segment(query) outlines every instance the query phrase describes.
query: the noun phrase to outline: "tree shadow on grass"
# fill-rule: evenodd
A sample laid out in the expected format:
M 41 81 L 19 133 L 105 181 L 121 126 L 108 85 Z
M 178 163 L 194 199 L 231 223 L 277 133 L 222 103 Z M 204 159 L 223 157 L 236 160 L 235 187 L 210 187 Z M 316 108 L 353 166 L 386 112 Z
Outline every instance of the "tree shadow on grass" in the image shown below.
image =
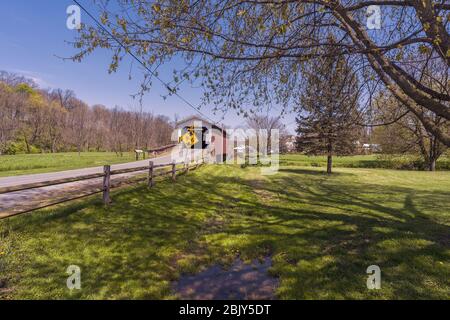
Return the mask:
M 200 212 L 178 199 L 183 196 L 191 202 L 202 203 L 201 195 L 182 187 L 182 183 L 173 184 L 165 182 L 151 190 L 141 187 L 119 191 L 112 194 L 114 202 L 107 208 L 95 200 L 65 207 L 37 212 L 32 215 L 17 217 L 11 223 L 12 230 L 21 236 L 17 249 L 11 257 L 10 272 L 18 285 L 17 297 L 38 298 L 164 298 L 171 297 L 170 281 L 177 277 L 178 272 L 172 260 L 173 256 L 196 244 L 196 235 L 206 218 L 206 207 Z M 73 264 L 80 266 L 82 273 L 82 290 L 69 291 L 65 285 L 67 267 Z
M 443 222 L 450 197 L 450 193 L 443 191 L 419 191 L 412 188 L 364 183 L 349 183 L 338 179 L 322 180 L 299 180 L 288 176 L 264 185 L 252 184 L 242 179 L 239 184 L 247 184 L 249 188 L 263 190 L 276 196 L 263 204 L 260 199 L 246 199 L 239 201 L 242 216 L 238 222 L 227 226 L 225 232 L 209 245 L 220 247 L 234 238 L 243 239 L 241 244 L 236 244 L 240 251 L 250 254 L 264 247 L 270 247 L 272 253 L 281 257 L 274 269 L 288 285 L 280 287 L 279 296 L 287 298 L 449 298 L 449 258 L 448 254 L 450 227 Z M 384 285 L 382 291 L 369 291 L 365 286 L 366 277 L 365 270 L 370 264 L 378 264 L 382 268 Z M 215 191 L 211 185 L 210 193 Z
M 264 239 L 275 239 L 268 244 L 275 247 L 274 251 L 283 252 L 282 258 L 276 270 L 287 285 L 280 287 L 279 296 L 286 298 L 368 298 L 372 297 L 403 298 L 449 298 L 449 243 L 450 227 L 432 216 L 433 212 L 423 213 L 419 207 L 429 208 L 432 203 L 439 203 L 440 216 L 446 215 L 450 196 L 449 192 L 419 191 L 408 188 L 385 185 L 365 184 L 349 185 L 338 180 L 320 181 L 303 181 L 297 185 L 293 184 L 292 177 L 276 178 L 276 183 L 263 187 L 267 191 L 284 196 L 269 204 L 261 205 L 261 209 L 273 218 L 263 226 L 255 227 L 251 224 L 246 228 L 236 227 L 232 232 L 236 235 L 245 234 L 265 242 L 257 235 L 264 234 Z M 365 287 L 365 269 L 372 264 L 378 264 L 382 268 L 384 282 L 383 289 L 378 292 L 369 292 Z
M 327 176 L 326 168 L 318 169 L 308 169 L 302 168 L 304 169 L 296 168 L 291 168 L 283 167 L 279 169 L 280 174 L 281 173 L 286 173 L 304 175 L 310 175 Z M 352 173 L 342 172 L 334 172 L 333 171 L 332 176 L 340 176 L 353 175 Z
M 320 174 L 309 174 L 312 170 L 289 172 L 257 184 L 239 175 L 239 169 L 208 167 L 179 178 L 178 183 L 164 182 L 149 190 L 145 186 L 113 192 L 113 204 L 106 209 L 97 201 L 60 208 L 22 217 L 11 223 L 13 230 L 21 235 L 10 264 L 18 286 L 17 297 L 36 298 L 116 298 L 157 299 L 174 297 L 170 283 L 186 270 L 193 272 L 219 261 L 234 260 L 237 253 L 244 259 L 271 254 L 274 262 L 271 272 L 280 277 L 281 283 L 277 293 L 279 298 L 297 299 L 312 298 L 320 299 L 359 298 L 449 298 L 449 226 L 441 222 L 449 205 L 450 193 L 441 191 L 422 191 L 404 187 L 355 182 L 350 174 L 330 177 Z M 67 265 L 78 264 L 82 270 L 82 291 L 69 291 L 65 286 Z M 366 268 L 373 264 L 379 265 L 382 271 L 382 290 L 369 292 L 366 287 Z M 262 202 L 257 190 L 271 194 Z
M 442 299 L 449 298 L 450 261 L 448 252 L 450 235 L 448 212 L 450 192 L 419 190 L 413 188 L 384 184 L 361 183 L 342 178 L 352 177 L 348 176 L 329 179 L 320 175 L 308 179 L 294 178 L 290 175 L 277 178 L 273 182 L 260 185 L 238 177 L 221 178 L 226 183 L 244 185 L 253 190 L 260 189 L 275 196 L 265 203 L 258 197 L 237 198 L 221 194 L 228 204 L 235 203 L 239 208 L 240 216 L 227 217 L 235 221 L 226 225 L 222 233 L 209 242 L 209 246 L 224 249 L 233 238 L 241 240 L 233 243 L 237 250 L 250 256 L 268 250 L 281 257 L 274 269 L 286 284 L 279 289 L 280 298 L 411 298 Z M 383 273 L 383 290 L 370 292 L 366 287 L 366 268 L 372 264 L 379 264 Z M 210 194 L 220 193 L 213 177 L 204 177 L 202 184 L 207 185 Z

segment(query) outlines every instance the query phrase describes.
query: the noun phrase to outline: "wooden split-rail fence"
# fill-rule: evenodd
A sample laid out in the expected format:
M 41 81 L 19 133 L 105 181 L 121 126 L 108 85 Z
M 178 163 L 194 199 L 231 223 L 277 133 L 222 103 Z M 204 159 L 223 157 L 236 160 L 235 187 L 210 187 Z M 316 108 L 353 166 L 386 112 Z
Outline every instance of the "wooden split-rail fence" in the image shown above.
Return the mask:
M 124 169 L 112 170 L 110 165 L 103 166 L 103 173 L 99 173 L 47 181 L 0 188 L 0 194 L 12 193 L 71 183 L 76 182 L 89 180 L 103 178 L 102 188 L 72 196 L 63 197 L 60 199 L 44 203 L 40 203 L 35 206 L 21 210 L 15 210 L 8 212 L 0 212 L 0 219 L 6 218 L 25 213 L 52 206 L 66 202 L 75 200 L 96 194 L 102 193 L 102 200 L 105 205 L 111 204 L 111 197 L 110 190 L 114 188 L 139 182 L 146 180 L 149 189 L 155 185 L 155 178 L 162 176 L 170 176 L 172 181 L 176 181 L 177 172 L 182 172 L 187 173 L 191 170 L 194 170 L 205 162 L 202 161 L 188 162 L 174 162 L 162 164 L 156 164 L 152 161 L 149 161 L 149 166 L 144 166 Z M 147 171 L 145 178 L 135 179 L 128 181 L 122 181 L 112 184 L 111 177 L 115 175 L 122 175 L 136 172 L 142 172 Z

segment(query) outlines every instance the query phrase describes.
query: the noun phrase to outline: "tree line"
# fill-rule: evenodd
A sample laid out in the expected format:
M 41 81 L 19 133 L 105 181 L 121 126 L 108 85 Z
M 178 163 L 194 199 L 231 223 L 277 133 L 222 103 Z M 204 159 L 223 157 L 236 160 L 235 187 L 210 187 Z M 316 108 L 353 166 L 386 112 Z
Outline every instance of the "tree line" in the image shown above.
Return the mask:
M 41 152 L 92 151 L 112 151 L 118 154 L 138 148 L 147 149 L 153 147 L 169 144 L 173 128 L 173 124 L 168 117 L 138 110 L 130 111 L 117 106 L 111 109 L 101 105 L 95 105 L 91 106 L 76 97 L 73 91 L 58 89 L 41 89 L 31 80 L 21 76 L 2 71 L 0 75 L 0 154 L 31 153 Z

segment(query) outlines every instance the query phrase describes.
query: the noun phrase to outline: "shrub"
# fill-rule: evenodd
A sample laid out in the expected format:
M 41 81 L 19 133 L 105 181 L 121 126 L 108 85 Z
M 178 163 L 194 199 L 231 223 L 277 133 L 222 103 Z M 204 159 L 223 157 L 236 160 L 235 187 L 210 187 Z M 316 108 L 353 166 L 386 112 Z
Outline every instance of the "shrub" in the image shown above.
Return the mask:
M 22 141 L 16 141 L 12 142 L 9 142 L 6 146 L 2 151 L 2 154 L 8 155 L 23 154 L 27 152 L 26 144 Z M 30 153 L 40 153 L 41 151 L 38 147 L 31 145 L 30 148 Z

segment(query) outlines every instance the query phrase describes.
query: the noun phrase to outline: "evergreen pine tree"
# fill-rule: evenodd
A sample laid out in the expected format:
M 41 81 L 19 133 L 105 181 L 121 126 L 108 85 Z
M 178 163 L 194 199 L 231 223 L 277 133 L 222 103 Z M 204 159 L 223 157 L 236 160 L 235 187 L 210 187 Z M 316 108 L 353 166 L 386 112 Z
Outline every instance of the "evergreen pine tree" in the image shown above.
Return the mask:
M 355 151 L 359 128 L 355 124 L 358 108 L 358 81 L 356 76 L 345 57 L 337 53 L 327 56 L 310 63 L 304 68 L 305 85 L 302 89 L 300 97 L 300 106 L 297 118 L 297 149 L 309 155 L 327 155 L 327 173 L 332 173 L 332 155 L 346 155 L 351 154 Z

